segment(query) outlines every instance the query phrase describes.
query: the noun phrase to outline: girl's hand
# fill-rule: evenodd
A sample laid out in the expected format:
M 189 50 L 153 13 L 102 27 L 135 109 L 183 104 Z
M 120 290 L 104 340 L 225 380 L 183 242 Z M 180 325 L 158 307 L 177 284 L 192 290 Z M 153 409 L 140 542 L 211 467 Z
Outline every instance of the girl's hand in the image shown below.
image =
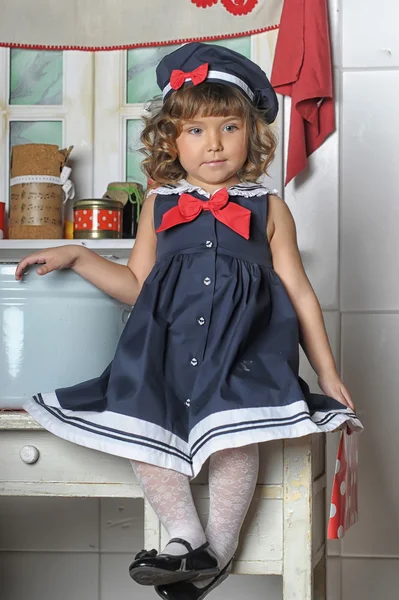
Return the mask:
M 351 409 L 355 412 L 355 406 L 352 400 L 351 396 L 349 392 L 339 377 L 338 373 L 326 375 L 319 377 L 318 382 L 319 386 L 326 395 L 331 397 L 335 399 L 347 407 Z
M 81 254 L 82 248 L 77 245 L 72 245 L 68 246 L 63 246 L 55 248 L 43 250 L 29 255 L 22 259 L 18 265 L 15 274 L 15 280 L 21 280 L 26 268 L 33 264 L 38 264 L 43 265 L 36 269 L 37 275 L 44 275 L 52 271 L 73 267 Z

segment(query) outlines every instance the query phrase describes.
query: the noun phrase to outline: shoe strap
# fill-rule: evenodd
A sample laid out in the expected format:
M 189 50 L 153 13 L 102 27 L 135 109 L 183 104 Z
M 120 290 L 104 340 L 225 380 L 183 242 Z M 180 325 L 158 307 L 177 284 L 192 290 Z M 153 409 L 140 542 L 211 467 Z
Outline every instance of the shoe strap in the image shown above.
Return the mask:
M 193 552 L 194 551 L 191 545 L 185 540 L 181 538 L 174 538 L 169 540 L 168 545 L 172 543 L 175 543 L 183 545 L 189 552 Z

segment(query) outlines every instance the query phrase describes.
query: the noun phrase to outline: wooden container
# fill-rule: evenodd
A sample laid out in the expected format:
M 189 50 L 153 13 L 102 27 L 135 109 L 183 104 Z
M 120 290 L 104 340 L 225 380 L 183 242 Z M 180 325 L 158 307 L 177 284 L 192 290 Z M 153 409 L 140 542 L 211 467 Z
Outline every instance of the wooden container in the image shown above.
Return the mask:
M 11 186 L 8 234 L 10 239 L 61 239 L 63 234 L 63 204 L 64 194 L 61 183 L 53 182 L 54 178 L 58 179 L 71 151 L 72 147 L 67 150 L 59 150 L 58 146 L 46 144 L 28 144 L 15 146 L 12 151 L 11 158 L 11 183 L 20 177 L 20 181 Z
M 62 238 L 63 229 L 62 220 L 63 194 L 62 187 L 56 184 L 36 183 L 26 183 L 16 185 L 11 188 L 10 210 L 9 221 L 9 239 L 58 239 Z

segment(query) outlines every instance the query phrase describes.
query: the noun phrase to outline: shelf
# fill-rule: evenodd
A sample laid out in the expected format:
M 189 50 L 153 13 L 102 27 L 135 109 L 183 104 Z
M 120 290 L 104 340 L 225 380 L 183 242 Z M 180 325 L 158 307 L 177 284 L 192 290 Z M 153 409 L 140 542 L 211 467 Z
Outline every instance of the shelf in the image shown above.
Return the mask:
M 0 410 L 0 430 L 38 430 L 43 429 L 29 414 L 22 410 L 10 411 L 12 410 Z
M 24 240 L 0 240 L 0 262 L 14 261 L 18 261 L 28 254 L 46 248 L 53 248 L 58 246 L 75 244 L 84 246 L 94 251 L 99 254 L 123 259 L 129 257 L 135 240 L 131 239 L 120 239 L 86 240 L 47 239 L 43 240 L 31 239 Z

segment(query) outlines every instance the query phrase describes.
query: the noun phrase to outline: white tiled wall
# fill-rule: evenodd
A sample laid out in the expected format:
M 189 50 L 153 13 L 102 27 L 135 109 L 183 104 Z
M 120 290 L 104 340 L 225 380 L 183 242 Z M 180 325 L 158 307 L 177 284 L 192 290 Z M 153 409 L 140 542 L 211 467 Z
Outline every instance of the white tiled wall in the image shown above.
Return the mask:
M 128 575 L 128 567 L 135 553 L 143 548 L 143 506 L 141 500 L 107 499 L 16 498 L 0 500 L 0 600 L 97 600 L 156 599 L 153 589 L 135 585 Z M 213 594 L 214 600 L 221 600 L 227 597 L 240 599 L 245 595 L 254 600 L 266 597 L 275 600 L 281 597 L 281 581 L 279 577 L 261 577 L 241 576 L 230 578 L 223 587 Z
M 285 197 L 296 219 L 300 246 L 307 270 L 323 307 L 331 342 L 367 429 L 361 438 L 360 467 L 360 523 L 341 541 L 329 545 L 328 600 L 396 600 L 399 596 L 399 486 L 397 473 L 399 406 L 398 400 L 399 380 L 399 279 L 396 266 L 399 249 L 399 138 L 398 118 L 399 76 L 399 3 L 395 0 L 329 0 L 338 109 L 339 129 L 310 160 L 309 171 L 287 187 Z M 46 498 L 1 500 L 0 505 L 0 600 L 125 600 L 129 598 L 154 598 L 153 591 L 133 585 L 126 570 L 133 554 L 142 547 L 142 508 L 140 501 L 83 499 L 67 500 Z M 215 600 L 240 598 L 282 600 L 281 581 L 278 577 L 232 577 L 213 596 Z M 337 438 L 329 436 L 329 465 L 333 464 Z M 316 383 L 306 363 L 303 369 L 311 383 Z
M 399 351 L 399 278 L 396 266 L 399 253 L 399 135 L 397 112 L 399 89 L 399 44 L 398 40 L 399 4 L 396 0 L 329 0 L 337 103 L 338 130 L 310 160 L 309 171 L 286 188 L 286 199 L 296 218 L 299 242 L 307 270 L 324 309 L 330 338 L 334 342 L 332 319 L 337 320 L 340 361 L 344 380 L 351 391 L 366 429 L 360 439 L 360 522 L 348 532 L 343 541 L 329 544 L 328 581 L 328 600 L 374 600 L 379 597 L 389 600 L 399 599 L 399 491 L 397 459 L 399 448 L 397 429 L 399 421 L 399 371 L 397 366 Z M 336 441 L 330 437 L 328 459 L 332 468 Z
M 397 362 L 399 351 L 399 283 L 396 265 L 399 248 L 399 171 L 398 167 L 399 141 L 397 122 L 397 98 L 399 91 L 399 43 L 397 33 L 399 18 L 399 4 L 394 0 L 341 0 L 341 14 L 342 50 L 339 68 L 341 88 L 340 117 L 340 299 L 341 321 L 341 359 L 343 375 L 356 400 L 358 410 L 366 428 L 360 439 L 360 523 L 350 531 L 341 543 L 341 558 L 334 558 L 330 564 L 334 570 L 338 561 L 341 572 L 341 595 L 331 587 L 331 600 L 373 600 L 379 597 L 390 600 L 399 598 L 399 485 L 397 475 L 399 405 L 398 401 L 399 377 Z

